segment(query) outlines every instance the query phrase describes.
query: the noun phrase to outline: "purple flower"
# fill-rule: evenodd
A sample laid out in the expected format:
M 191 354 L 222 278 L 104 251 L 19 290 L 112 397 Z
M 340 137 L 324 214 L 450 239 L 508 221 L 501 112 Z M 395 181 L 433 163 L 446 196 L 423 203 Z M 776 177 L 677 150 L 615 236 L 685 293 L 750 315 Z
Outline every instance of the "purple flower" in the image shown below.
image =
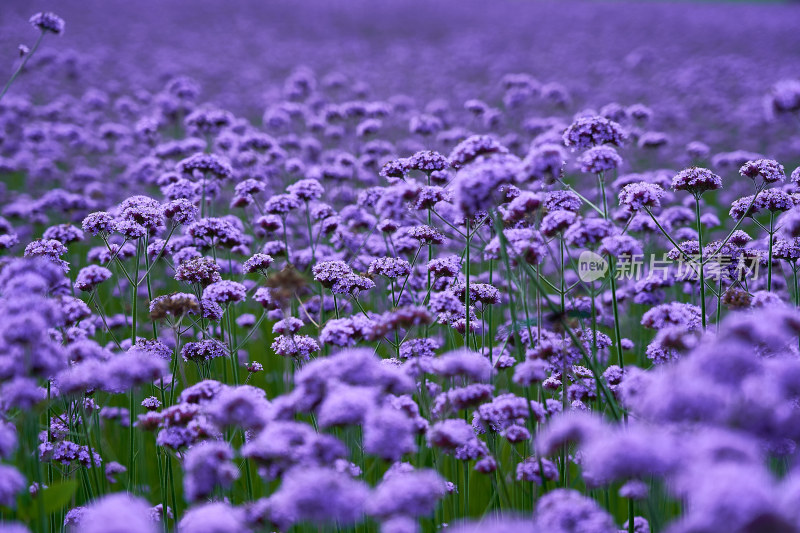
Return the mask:
M 454 198 L 454 203 L 466 217 L 475 217 L 479 212 L 489 210 L 502 202 L 499 189 L 503 185 L 515 183 L 520 164 L 518 159 L 512 156 L 496 156 L 491 158 L 479 160 L 465 167 L 458 172 L 453 182 Z
M 494 154 L 508 154 L 508 149 L 491 136 L 483 135 L 473 135 L 460 143 L 453 149 L 449 156 L 450 164 L 454 169 L 460 169 L 479 157 Z
M 366 485 L 342 473 L 327 468 L 315 467 L 298 467 L 286 473 L 278 490 L 269 498 L 273 512 L 273 517 L 282 529 L 301 522 L 308 522 L 319 525 L 336 522 L 344 526 L 354 524 L 362 517 L 369 492 Z
M 233 449 L 225 442 L 206 441 L 191 447 L 185 454 L 183 463 L 184 475 L 184 495 L 187 501 L 193 502 L 207 498 L 218 486 L 226 490 L 239 476 L 239 470 L 233 463 Z
M 250 257 L 243 265 L 244 271 L 248 273 L 257 272 L 264 274 L 274 261 L 274 259 L 269 255 L 261 253 L 257 253 Z
M 324 189 L 318 180 L 311 178 L 298 181 L 286 188 L 288 193 L 303 201 L 309 201 L 321 198 L 324 193 Z
M 226 346 L 217 340 L 211 339 L 185 344 L 181 351 L 181 355 L 184 361 L 190 361 L 198 363 L 207 362 L 213 359 L 228 356 L 228 351 Z
M 112 531 L 146 533 L 156 533 L 158 527 L 150 520 L 149 506 L 144 500 L 122 493 L 115 493 L 103 497 L 88 505 L 81 514 L 78 524 L 81 532 L 94 533 L 105 533 Z
M 194 203 L 187 199 L 183 198 L 179 198 L 170 201 L 164 204 L 161 209 L 163 217 L 169 220 L 173 220 L 177 224 L 186 225 L 190 224 L 196 220 L 198 212 L 198 210 Z
M 428 173 L 435 171 L 441 171 L 447 169 L 450 164 L 447 158 L 435 151 L 426 150 L 424 151 L 419 151 L 409 158 L 408 159 L 406 165 L 409 170 L 416 170 Z
M 199 285 L 206 286 L 221 281 L 221 277 L 219 273 L 221 269 L 214 259 L 205 257 L 198 258 L 189 260 L 182 263 L 177 267 L 175 275 L 176 280 Z
M 111 278 L 112 274 L 111 271 L 104 267 L 96 265 L 90 265 L 81 269 L 78 274 L 74 286 L 79 290 L 86 292 L 90 292 L 94 290 L 96 286 Z
M 577 212 L 582 208 L 582 201 L 578 195 L 571 191 L 559 190 L 547 193 L 544 204 L 545 209 L 550 212 L 558 211 L 562 210 L 566 211 Z
M 438 375 L 444 377 L 450 377 L 461 376 L 474 381 L 484 381 L 488 379 L 492 372 L 492 365 L 489 359 L 478 353 L 465 349 L 450 351 L 434 360 L 434 372 Z
M 246 297 L 246 289 L 244 285 L 240 283 L 228 280 L 221 280 L 210 284 L 204 288 L 202 295 L 202 300 L 213 302 L 222 305 L 226 305 L 243 301 Z
M 392 279 L 394 279 L 409 275 L 411 272 L 411 266 L 409 262 L 402 258 L 382 257 L 372 261 L 369 266 L 368 273 L 372 275 L 380 275 Z
M 413 453 L 417 450 L 414 435 L 416 429 L 414 422 L 404 410 L 389 406 L 374 408 L 368 412 L 363 425 L 363 446 L 366 453 L 377 456 L 388 461 L 398 461 L 403 455 Z
M 26 480 L 16 468 L 6 465 L 0 465 L 0 503 L 4 506 L 12 509 L 16 507 L 16 498 L 17 494 L 24 490 L 27 485 Z
M 619 124 L 603 117 L 593 116 L 594 117 L 579 118 L 568 127 L 563 135 L 563 140 L 565 145 L 573 148 L 584 149 L 605 144 L 621 145 L 626 138 L 626 134 Z
M 542 496 L 537 503 L 534 516 L 534 521 L 539 530 L 551 533 L 577 533 L 581 532 L 602 533 L 617 533 L 617 529 L 610 515 L 605 511 L 592 499 L 583 495 L 573 489 L 556 489 Z
M 50 12 L 38 12 L 29 19 L 29 23 L 35 28 L 40 30 L 43 32 L 50 32 L 56 35 L 62 35 L 65 28 L 65 23 L 63 19 L 54 13 Z
M 619 193 L 619 201 L 620 205 L 625 205 L 634 210 L 638 210 L 644 207 L 651 208 L 660 206 L 660 201 L 666 192 L 658 185 L 645 182 L 627 184 Z
M 609 146 L 596 146 L 589 149 L 581 155 L 578 161 L 581 171 L 585 173 L 593 173 L 598 174 L 613 170 L 619 167 L 622 162 L 622 158 L 617 153 L 615 149 Z
M 414 470 L 407 472 L 396 472 L 388 471 L 369 499 L 367 508 L 370 515 L 382 519 L 398 516 L 417 517 L 429 515 L 433 513 L 439 500 L 446 496 L 447 490 L 444 480 L 435 470 Z
M 304 335 L 295 335 L 291 336 L 281 335 L 276 337 L 271 346 L 272 350 L 277 354 L 282 356 L 295 358 L 301 360 L 305 360 L 309 359 L 311 354 L 320 351 L 318 343 L 311 337 Z
M 694 195 L 700 195 L 707 191 L 716 190 L 722 188 L 722 179 L 708 169 L 696 167 L 692 167 L 684 170 L 675 175 L 672 181 L 672 188 L 677 191 L 682 190 L 687 191 Z
M 745 163 L 740 169 L 739 172 L 743 177 L 747 177 L 754 180 L 758 177 L 761 177 L 764 183 L 774 183 L 784 181 L 786 177 L 783 165 L 774 160 L 768 159 L 756 159 Z
M 180 520 L 177 527 L 177 533 L 213 533 L 245 531 L 245 513 L 240 509 L 223 502 L 212 502 L 189 509 Z
M 558 468 L 555 463 L 545 458 L 529 457 L 517 464 L 516 473 L 516 479 L 519 481 L 530 481 L 540 485 L 548 481 L 558 481 L 559 477 Z

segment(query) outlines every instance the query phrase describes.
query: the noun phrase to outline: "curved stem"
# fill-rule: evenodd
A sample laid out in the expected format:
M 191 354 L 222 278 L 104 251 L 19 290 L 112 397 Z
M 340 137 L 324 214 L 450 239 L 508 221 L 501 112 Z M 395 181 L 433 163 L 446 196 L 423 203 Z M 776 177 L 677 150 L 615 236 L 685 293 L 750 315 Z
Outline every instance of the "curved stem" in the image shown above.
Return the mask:
M 42 30 L 36 42 L 33 47 L 24 57 L 19 66 L 12 76 L 6 84 L 3 89 L 0 93 L 0 101 L 10 88 L 13 83 L 18 76 L 22 71 L 29 60 L 32 57 L 39 47 L 41 43 L 46 32 L 45 30 Z

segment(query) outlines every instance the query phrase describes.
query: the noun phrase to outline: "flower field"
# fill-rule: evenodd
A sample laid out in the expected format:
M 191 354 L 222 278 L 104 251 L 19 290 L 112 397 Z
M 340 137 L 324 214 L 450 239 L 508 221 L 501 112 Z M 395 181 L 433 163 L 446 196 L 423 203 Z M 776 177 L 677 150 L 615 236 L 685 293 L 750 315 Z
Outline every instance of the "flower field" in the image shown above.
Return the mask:
M 800 40 L 800 5 L 409 0 L 322 2 L 175 0 L 40 3 L 17 0 L 0 6 L 0 481 L 0 533 L 476 532 L 511 533 L 800 533 Z

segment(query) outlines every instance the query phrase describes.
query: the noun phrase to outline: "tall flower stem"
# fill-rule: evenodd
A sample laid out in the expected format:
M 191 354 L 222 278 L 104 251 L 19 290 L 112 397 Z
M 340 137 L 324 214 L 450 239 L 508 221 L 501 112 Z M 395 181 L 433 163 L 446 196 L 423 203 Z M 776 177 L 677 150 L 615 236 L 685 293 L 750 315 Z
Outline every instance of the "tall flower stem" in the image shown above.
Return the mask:
M 468 217 L 465 222 L 466 226 L 466 238 L 465 261 L 465 303 L 465 325 L 464 340 L 465 346 L 469 347 L 470 319 L 470 248 L 471 239 L 470 230 L 470 221 Z
M 39 47 L 45 35 L 46 31 L 42 30 L 36 42 L 31 50 L 23 58 L 19 66 L 0 93 L 0 100 L 2 99 L 18 76 L 23 70 L 27 63 L 37 50 Z
M 774 212 L 770 211 L 770 222 L 768 236 L 769 240 L 768 259 L 768 273 L 767 290 L 771 291 L 772 284 L 773 258 L 773 238 L 775 230 L 774 227 L 775 217 Z
M 701 318 L 703 331 L 706 329 L 706 311 L 705 288 L 704 270 L 703 249 L 702 228 L 700 212 L 700 194 L 695 195 L 695 203 L 696 225 L 698 236 L 699 268 L 700 288 Z
M 613 318 L 614 322 L 615 341 L 618 357 L 618 363 L 621 369 L 624 369 L 624 365 L 621 341 L 621 333 L 619 311 L 615 272 L 615 262 L 613 257 L 609 253 L 609 266 L 610 284 L 612 303 Z M 603 205 L 603 213 L 604 219 L 608 220 L 609 218 L 607 197 L 604 182 L 604 175 L 600 172 L 597 176 L 601 193 Z

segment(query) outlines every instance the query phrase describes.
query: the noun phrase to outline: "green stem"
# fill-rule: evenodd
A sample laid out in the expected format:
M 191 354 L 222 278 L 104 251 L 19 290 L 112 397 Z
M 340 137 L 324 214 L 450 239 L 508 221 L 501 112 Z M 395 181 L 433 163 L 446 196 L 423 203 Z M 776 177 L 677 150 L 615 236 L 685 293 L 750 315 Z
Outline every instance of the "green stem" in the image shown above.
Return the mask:
M 698 235 L 698 242 L 700 270 L 699 274 L 700 280 L 700 293 L 701 313 L 702 329 L 706 330 L 706 312 L 705 289 L 703 250 L 702 227 L 700 213 L 700 195 L 695 195 L 695 204 L 696 224 Z
M 43 39 L 46 32 L 45 30 L 42 30 L 36 42 L 33 47 L 24 57 L 21 62 L 19 66 L 12 76 L 6 84 L 3 89 L 0 93 L 0 100 L 3 98 L 15 80 L 22 71 L 27 63 L 37 50 L 39 47 Z

